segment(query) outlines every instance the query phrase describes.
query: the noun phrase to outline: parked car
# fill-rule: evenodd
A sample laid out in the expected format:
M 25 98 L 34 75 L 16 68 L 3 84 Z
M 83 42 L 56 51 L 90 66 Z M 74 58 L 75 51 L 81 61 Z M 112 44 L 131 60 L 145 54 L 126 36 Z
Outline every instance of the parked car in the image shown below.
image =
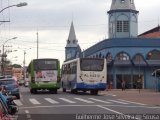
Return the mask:
M 3 78 L 5 79 L 0 79 L 0 86 L 4 86 L 6 90 L 10 95 L 15 96 L 18 98 L 16 99 L 20 99 L 19 85 L 18 85 L 17 81 L 13 78 Z

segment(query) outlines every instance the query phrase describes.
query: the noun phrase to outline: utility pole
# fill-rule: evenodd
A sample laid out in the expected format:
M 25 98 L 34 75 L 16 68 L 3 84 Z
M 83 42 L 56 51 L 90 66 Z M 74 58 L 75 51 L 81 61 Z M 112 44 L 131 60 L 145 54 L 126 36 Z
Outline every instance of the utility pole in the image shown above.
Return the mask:
M 38 30 L 37 32 L 37 60 L 38 58 L 38 50 L 39 48 L 38 49 L 39 45 L 38 47 L 39 41 Z
M 4 74 L 4 70 L 5 72 L 4 67 L 4 45 L 2 46 L 2 50 L 1 63 L 1 67 L 2 77 Z
M 26 76 L 25 75 L 26 70 L 25 65 L 25 57 L 26 51 L 24 49 L 24 57 L 23 68 L 23 72 L 24 76 L 23 74 L 24 81 Z
M 6 43 L 10 40 L 17 39 L 17 37 L 13 37 L 13 38 L 6 40 L 0 47 L 2 47 L 2 51 L 1 60 L 1 69 L 2 75 L 5 75 L 5 60 L 7 56 L 7 54 L 5 53 L 9 52 L 13 52 L 11 51 L 5 51 L 5 47 L 12 47 L 10 46 L 5 46 Z M 0 12 L 1 13 L 3 10 L 0 11 Z

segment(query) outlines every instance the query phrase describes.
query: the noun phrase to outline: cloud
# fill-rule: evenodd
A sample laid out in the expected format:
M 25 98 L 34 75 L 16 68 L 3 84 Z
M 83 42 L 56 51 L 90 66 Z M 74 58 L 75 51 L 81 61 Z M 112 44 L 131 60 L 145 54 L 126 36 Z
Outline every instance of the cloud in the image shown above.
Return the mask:
M 82 49 L 85 49 L 96 43 L 101 40 L 102 40 L 108 36 L 108 17 L 107 12 L 110 8 L 112 0 L 23 0 L 29 5 L 21 8 L 10 8 L 10 11 L 6 10 L 0 17 L 11 21 L 10 23 L 5 23 L 5 25 L 1 26 L 1 31 L 0 37 L 16 36 L 18 37 L 17 41 L 12 42 L 14 47 L 20 46 L 23 48 L 27 47 L 27 48 L 31 47 L 34 49 L 29 50 L 27 54 L 28 57 L 26 58 L 28 62 L 33 58 L 36 58 L 36 38 L 37 40 L 36 34 L 37 30 L 39 31 L 40 49 L 40 57 L 56 57 L 60 59 L 64 60 L 65 52 L 64 53 L 67 37 L 68 39 L 69 30 L 71 22 L 73 19 L 77 38 Z M 160 22 L 160 7 L 159 9 L 160 0 L 135 0 L 135 4 L 138 11 L 140 11 L 139 16 L 139 34 L 154 27 Z M 17 62 L 23 62 L 23 55 L 20 51 L 19 53 L 13 53 L 19 55 Z M 22 2 L 22 0 L 17 0 L 13 1 L 11 0 L 10 3 L 11 4 Z M 3 8 L 8 4 L 3 1 Z M 8 35 L 6 31 L 7 27 L 9 29 Z

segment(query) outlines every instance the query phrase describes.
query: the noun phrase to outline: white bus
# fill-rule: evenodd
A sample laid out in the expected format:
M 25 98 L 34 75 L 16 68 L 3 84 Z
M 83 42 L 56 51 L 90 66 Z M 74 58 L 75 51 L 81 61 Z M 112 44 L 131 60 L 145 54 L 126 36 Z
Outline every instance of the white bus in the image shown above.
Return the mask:
M 78 59 L 71 60 L 63 63 L 61 72 L 61 76 L 62 86 L 63 92 L 66 92 L 66 90 L 70 90 L 72 94 L 73 93 L 77 93 L 78 91 L 82 91 L 87 92 L 85 91 L 90 91 L 91 94 L 96 95 L 97 95 L 99 90 L 104 90 L 106 89 L 107 75 L 107 66 L 106 59 L 92 58 L 76 58 Z

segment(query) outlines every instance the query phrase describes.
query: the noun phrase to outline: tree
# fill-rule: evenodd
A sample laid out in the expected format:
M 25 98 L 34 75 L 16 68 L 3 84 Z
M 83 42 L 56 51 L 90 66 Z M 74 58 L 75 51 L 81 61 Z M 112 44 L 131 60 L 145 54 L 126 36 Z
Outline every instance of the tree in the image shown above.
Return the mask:
M 21 68 L 22 66 L 18 64 L 13 64 L 12 67 L 17 68 Z

